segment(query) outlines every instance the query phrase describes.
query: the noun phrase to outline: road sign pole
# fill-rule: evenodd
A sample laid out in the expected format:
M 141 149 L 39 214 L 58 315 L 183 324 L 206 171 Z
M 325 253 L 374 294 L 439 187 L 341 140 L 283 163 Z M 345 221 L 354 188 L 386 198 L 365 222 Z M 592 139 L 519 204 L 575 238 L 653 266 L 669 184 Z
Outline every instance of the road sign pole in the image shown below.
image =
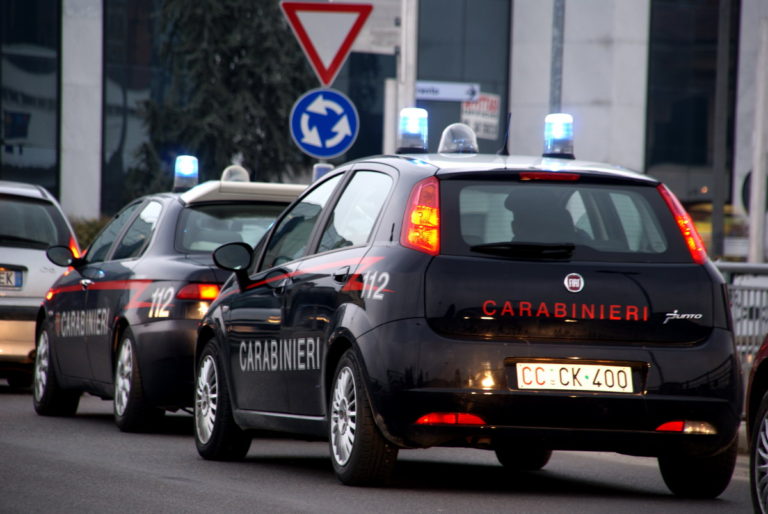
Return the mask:
M 415 92 L 417 61 L 418 33 L 418 0 L 402 0 L 400 24 L 401 29 L 400 44 L 398 55 L 398 104 L 397 115 L 404 107 L 415 107 Z M 397 119 L 394 124 L 397 126 Z

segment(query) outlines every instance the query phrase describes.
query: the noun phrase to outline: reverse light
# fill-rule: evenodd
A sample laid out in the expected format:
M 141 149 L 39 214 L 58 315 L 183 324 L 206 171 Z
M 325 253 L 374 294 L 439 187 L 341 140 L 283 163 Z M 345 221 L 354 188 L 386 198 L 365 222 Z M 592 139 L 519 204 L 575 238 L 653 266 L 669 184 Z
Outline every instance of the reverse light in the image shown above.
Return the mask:
M 440 248 L 440 240 L 439 183 L 435 177 L 431 176 L 416 184 L 410 195 L 404 217 L 400 241 L 403 246 L 432 255 L 438 255 Z
M 689 434 L 716 435 L 717 431 L 713 425 L 707 422 L 699 421 L 687 421 L 677 420 L 664 423 L 655 429 L 658 432 L 675 432 Z
M 702 240 L 690 216 L 679 201 L 672 191 L 663 184 L 656 187 L 673 215 L 687 247 L 694 262 L 698 264 L 703 264 L 707 258 L 706 250 Z
M 458 412 L 434 412 L 423 416 L 418 419 L 414 424 L 421 425 L 485 425 L 486 423 L 482 418 L 474 414 Z
M 189 155 L 180 155 L 175 159 L 174 170 L 174 178 L 173 191 L 176 192 L 185 191 L 198 184 L 198 160 L 196 157 Z
M 570 114 L 562 113 L 553 113 L 545 116 L 545 124 L 544 135 L 545 143 L 543 156 L 557 158 L 574 159 L 573 134 L 573 118 Z
M 192 283 L 181 288 L 176 295 L 176 298 L 184 300 L 189 300 L 210 301 L 215 299 L 218 295 L 220 289 L 218 284 Z
M 398 148 L 395 153 L 426 153 L 428 146 L 428 114 L 425 109 L 412 107 L 401 109 L 400 115 L 398 137 Z

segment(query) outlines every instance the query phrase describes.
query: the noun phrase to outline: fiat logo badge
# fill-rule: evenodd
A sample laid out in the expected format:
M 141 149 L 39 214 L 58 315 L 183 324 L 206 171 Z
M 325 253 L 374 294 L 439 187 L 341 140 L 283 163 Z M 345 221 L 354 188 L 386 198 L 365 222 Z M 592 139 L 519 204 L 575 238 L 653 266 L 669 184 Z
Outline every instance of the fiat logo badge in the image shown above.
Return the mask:
M 570 292 L 575 293 L 579 292 L 583 289 L 584 285 L 584 279 L 580 274 L 576 273 L 570 273 L 565 277 L 564 282 L 565 288 Z

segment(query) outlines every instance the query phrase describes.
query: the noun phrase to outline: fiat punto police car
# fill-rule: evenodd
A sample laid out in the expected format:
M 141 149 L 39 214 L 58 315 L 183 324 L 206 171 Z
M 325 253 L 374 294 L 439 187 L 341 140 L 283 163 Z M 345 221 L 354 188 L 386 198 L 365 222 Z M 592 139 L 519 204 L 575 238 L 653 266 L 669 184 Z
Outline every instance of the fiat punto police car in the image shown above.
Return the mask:
M 167 411 L 193 406 L 193 355 L 197 324 L 229 274 L 213 266 L 211 251 L 227 241 L 244 241 L 255 244 L 282 210 L 307 186 L 248 182 L 245 169 L 229 167 L 224 180 L 206 182 L 181 193 L 161 193 L 140 198 L 128 204 L 103 229 L 80 258 L 62 245 L 47 249 L 51 261 L 71 268 L 53 284 L 38 312 L 36 326 L 37 341 L 33 391 L 34 408 L 40 415 L 73 415 L 83 391 L 114 401 L 114 418 L 121 431 L 148 430 Z M 245 174 L 245 180 L 229 180 L 229 172 Z M 192 178 L 180 175 L 187 182 Z
M 688 214 L 667 187 L 652 178 L 616 167 L 573 160 L 567 120 L 554 117 L 546 124 L 549 137 L 544 158 L 478 154 L 470 127 L 457 125 L 446 128 L 439 153 L 402 153 L 359 160 L 338 167 L 311 186 L 279 219 L 255 249 L 243 243 L 226 244 L 213 252 L 216 264 L 235 273 L 201 322 L 196 350 L 195 437 L 198 452 L 206 459 L 244 458 L 257 428 L 328 438 L 332 464 L 344 484 L 378 484 L 390 478 L 399 449 L 446 445 L 493 449 L 502 465 L 518 470 L 542 469 L 554 450 L 596 450 L 657 457 L 663 478 L 674 494 L 714 498 L 728 486 L 734 466 L 743 392 L 724 282 L 707 256 Z

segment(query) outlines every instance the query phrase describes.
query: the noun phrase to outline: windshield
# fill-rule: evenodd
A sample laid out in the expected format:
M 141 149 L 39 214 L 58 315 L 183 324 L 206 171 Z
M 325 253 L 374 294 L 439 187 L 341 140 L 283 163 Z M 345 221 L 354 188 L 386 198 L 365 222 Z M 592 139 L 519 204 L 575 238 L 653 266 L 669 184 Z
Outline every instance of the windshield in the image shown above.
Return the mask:
M 69 245 L 71 236 L 62 215 L 52 203 L 12 196 L 0 195 L 0 246 L 9 246 L 27 248 L 44 249 L 53 245 Z
M 255 246 L 287 204 L 279 203 L 251 203 L 210 204 L 187 207 L 181 214 L 177 228 L 176 237 L 176 248 L 183 252 L 209 252 L 226 243 L 233 242 L 244 242 L 250 245 Z
M 614 260 L 629 262 L 686 262 L 690 259 L 675 228 L 672 218 L 655 188 L 641 185 L 584 183 L 518 182 L 447 180 L 441 186 L 447 222 L 441 230 L 446 243 L 443 254 L 480 254 L 523 259 Z

